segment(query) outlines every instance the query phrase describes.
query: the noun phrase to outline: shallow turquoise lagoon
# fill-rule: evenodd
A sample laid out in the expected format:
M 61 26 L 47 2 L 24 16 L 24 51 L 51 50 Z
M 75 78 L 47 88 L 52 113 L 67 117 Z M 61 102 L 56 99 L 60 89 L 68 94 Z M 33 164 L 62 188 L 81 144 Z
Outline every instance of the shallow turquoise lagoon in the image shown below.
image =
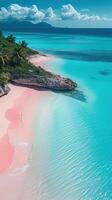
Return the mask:
M 78 91 L 76 95 L 72 94 L 71 95 L 58 93 L 58 94 L 50 92 L 41 94 L 38 102 L 40 106 L 37 110 L 37 118 L 35 119 L 34 130 L 34 141 L 30 161 L 30 166 L 28 170 L 28 175 L 25 181 L 25 194 L 21 194 L 23 198 L 29 200 L 93 200 L 112 200 L 112 38 L 104 37 L 95 37 L 75 35 L 61 35 L 21 33 L 15 33 L 18 41 L 25 39 L 32 48 L 40 50 L 42 52 L 55 56 L 55 59 L 49 63 L 49 67 L 52 71 L 76 80 L 78 84 Z

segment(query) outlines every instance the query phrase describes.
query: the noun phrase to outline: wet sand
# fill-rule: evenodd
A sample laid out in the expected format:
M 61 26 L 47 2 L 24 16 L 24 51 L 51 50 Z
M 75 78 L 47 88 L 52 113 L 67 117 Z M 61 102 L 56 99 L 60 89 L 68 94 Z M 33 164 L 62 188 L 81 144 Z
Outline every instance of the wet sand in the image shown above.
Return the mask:
M 28 160 L 29 158 L 32 145 L 32 141 L 33 135 L 32 131 L 33 129 L 33 123 L 35 116 L 35 107 L 37 106 L 39 92 L 34 90 L 10 85 L 11 91 L 8 95 L 1 98 L 0 99 L 0 111 L 1 109 L 0 121 L 1 125 L 0 126 L 0 196 L 2 196 L 2 199 L 7 200 L 16 200 L 20 194 L 24 180 L 25 176 L 25 172 L 28 166 Z M 7 193 L 6 191 L 7 188 Z
M 22 195 L 24 183 L 27 177 L 27 173 L 29 166 L 29 159 L 30 159 L 33 142 L 34 131 L 33 126 L 36 114 L 36 109 L 38 105 L 38 96 L 39 98 L 42 92 L 35 90 L 27 88 L 15 86 L 13 85 L 9 85 L 11 90 L 8 95 L 4 96 L 5 97 L 0 98 L 0 194 L 3 200 L 16 200 Z M 30 61 L 36 66 L 41 66 L 46 69 L 47 69 L 49 61 L 51 61 L 52 57 L 44 56 L 31 56 Z

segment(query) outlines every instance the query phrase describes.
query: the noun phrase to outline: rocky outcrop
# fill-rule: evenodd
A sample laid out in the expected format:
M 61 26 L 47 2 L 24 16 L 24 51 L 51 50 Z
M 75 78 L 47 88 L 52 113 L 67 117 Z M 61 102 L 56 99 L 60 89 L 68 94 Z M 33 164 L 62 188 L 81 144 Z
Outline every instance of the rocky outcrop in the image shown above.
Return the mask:
M 43 88 L 48 89 L 60 91 L 67 91 L 74 90 L 77 86 L 77 84 L 71 80 L 66 78 L 60 77 L 62 76 L 57 75 L 49 74 L 51 75 L 42 76 L 36 75 L 32 77 L 22 78 L 18 79 L 14 79 L 13 78 L 12 83 L 17 85 L 29 87 L 37 89 L 39 88 Z
M 7 86 L 0 86 L 0 97 L 1 97 L 8 94 L 10 92 L 10 88 L 6 85 Z

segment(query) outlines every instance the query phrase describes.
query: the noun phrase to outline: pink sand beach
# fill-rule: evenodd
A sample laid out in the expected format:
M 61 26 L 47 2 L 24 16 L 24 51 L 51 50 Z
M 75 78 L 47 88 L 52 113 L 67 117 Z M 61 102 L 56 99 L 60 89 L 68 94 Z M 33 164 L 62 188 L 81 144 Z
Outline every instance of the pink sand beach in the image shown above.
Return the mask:
M 0 129 L 0 197 L 1 195 L 3 200 L 16 200 L 20 194 L 25 175 L 25 173 L 23 173 L 28 166 L 28 159 L 29 157 L 32 144 L 32 138 L 33 136 L 32 131 L 33 123 L 35 115 L 35 106 L 37 106 L 39 92 L 32 89 L 23 88 L 11 85 L 10 84 L 11 91 L 8 95 L 1 98 L 0 99 L 0 112 L 1 110 L 0 121 L 1 124 Z
M 9 86 L 11 90 L 8 95 L 4 96 L 5 97 L 0 98 L 0 197 L 1 195 L 3 200 L 14 200 L 18 199 L 18 198 L 22 192 L 23 185 L 24 185 L 25 178 L 27 171 L 28 166 L 29 168 L 29 161 L 33 138 L 33 123 L 35 119 L 36 113 L 36 109 L 38 105 L 38 98 L 41 93 L 42 92 L 38 91 L 32 89 L 10 85 Z M 41 56 L 35 56 L 30 59 L 30 63 L 31 62 L 37 66 L 38 65 L 45 66 L 45 62 L 49 61 L 50 59 L 49 57 Z
M 46 70 L 50 70 L 48 66 L 49 64 L 54 58 L 53 56 L 48 56 L 40 55 L 36 54 L 38 55 L 31 56 L 29 59 L 30 62 L 36 66 L 40 66 L 44 68 Z

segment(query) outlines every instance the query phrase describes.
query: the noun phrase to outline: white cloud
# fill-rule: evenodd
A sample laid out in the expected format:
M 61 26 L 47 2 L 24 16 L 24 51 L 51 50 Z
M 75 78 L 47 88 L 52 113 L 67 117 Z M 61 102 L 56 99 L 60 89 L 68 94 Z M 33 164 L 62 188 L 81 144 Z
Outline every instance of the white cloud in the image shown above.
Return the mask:
M 101 20 L 100 16 L 93 15 L 83 14 L 82 14 L 74 8 L 71 4 L 66 4 L 68 5 L 63 5 L 61 9 L 61 16 L 63 20 L 73 19 L 84 20 L 93 20 L 93 21 L 97 20 Z
M 40 11 L 36 5 L 32 5 L 31 7 L 23 7 L 17 4 L 14 4 L 10 5 L 7 9 L 5 8 L 1 8 L 0 11 L 0 20 L 11 18 L 12 19 L 22 20 L 26 20 L 35 22 L 39 22 L 43 20 L 45 15 L 42 11 Z
M 46 20 L 50 21 L 53 21 L 61 19 L 57 16 L 52 8 L 53 7 L 50 7 L 46 10 L 45 15 L 45 19 L 44 20 L 48 21 Z
M 39 22 L 40 21 L 44 18 L 45 14 L 43 12 L 39 11 L 38 7 L 35 5 L 30 6 L 32 7 L 23 7 L 17 4 L 12 4 L 12 5 L 8 7 L 7 11 L 8 11 L 10 17 L 14 19 L 23 20 L 27 20 L 31 21 L 30 20 L 35 22 Z
M 24 7 L 17 4 L 11 4 L 7 9 L 5 8 L 1 8 L 0 11 L 0 20 L 11 18 L 10 19 L 24 20 L 31 21 L 35 23 L 42 22 L 40 21 L 45 21 L 49 20 L 47 21 L 59 20 L 59 18 L 54 12 L 52 8 L 53 7 L 49 7 L 46 11 L 44 10 L 39 10 L 37 6 L 35 5 L 30 6 L 32 7 Z
M 27 7 L 22 7 L 16 4 L 12 4 L 8 9 L 8 10 L 10 17 L 17 19 L 25 19 L 29 13 L 29 8 Z
M 7 19 L 9 17 L 9 13 L 6 8 L 2 7 L 0 11 L 0 20 Z
M 66 4 L 68 5 L 63 5 L 61 9 L 61 16 L 63 20 L 64 20 L 76 17 L 77 18 L 81 17 L 80 16 L 80 13 L 78 12 L 77 11 L 71 4 Z
M 35 5 L 30 6 L 32 7 L 24 7 L 17 4 L 12 4 L 7 8 L 2 7 L 0 10 L 0 20 L 13 19 L 24 21 L 24 20 L 29 21 L 33 21 L 31 22 L 36 23 L 44 21 L 50 22 L 59 21 L 72 20 L 89 21 L 112 21 L 112 18 L 105 17 L 101 17 L 97 15 L 91 15 L 87 13 L 87 8 L 83 14 L 83 11 L 78 11 L 74 6 L 70 4 L 64 5 L 61 8 L 61 10 L 58 10 L 57 15 L 56 12 L 51 8 L 53 7 L 50 7 L 46 10 L 41 10 Z

